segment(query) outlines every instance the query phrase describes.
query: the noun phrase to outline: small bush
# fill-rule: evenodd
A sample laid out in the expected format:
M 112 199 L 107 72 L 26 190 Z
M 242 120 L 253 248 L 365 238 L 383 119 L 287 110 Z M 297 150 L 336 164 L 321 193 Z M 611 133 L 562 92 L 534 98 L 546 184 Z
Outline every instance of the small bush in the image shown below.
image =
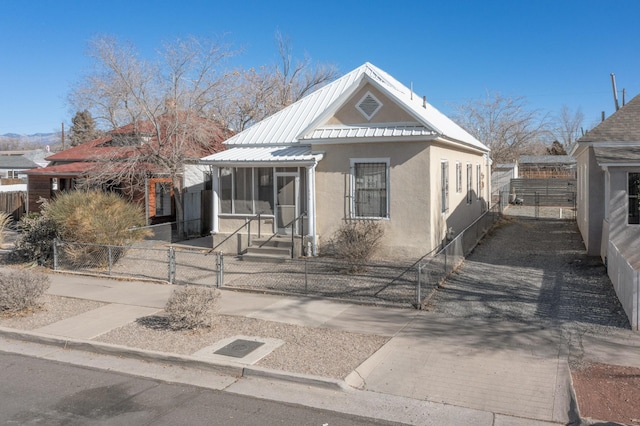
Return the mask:
M 53 241 L 59 237 L 57 224 L 51 219 L 47 215 L 32 213 L 22 217 L 18 224 L 18 228 L 20 233 L 15 243 L 14 249 L 11 254 L 11 259 L 17 261 L 34 261 L 41 265 L 45 265 L 50 266 L 53 262 Z
M 165 307 L 165 312 L 167 313 L 170 327 L 175 330 L 186 329 L 196 329 L 211 328 L 214 324 L 220 296 L 220 292 L 214 288 L 190 286 L 186 286 L 174 290 Z
M 7 213 L 3 212 L 0 212 L 0 244 L 4 243 L 5 232 L 6 230 L 12 222 L 12 216 Z
M 101 244 L 125 246 L 142 239 L 150 233 L 144 229 L 131 230 L 146 225 L 144 209 L 139 205 L 129 202 L 121 196 L 113 192 L 91 191 L 78 191 L 63 192 L 51 203 L 46 208 L 46 215 L 52 219 L 58 225 L 61 239 L 72 242 Z
M 2 271 L 0 274 L 0 313 L 5 314 L 14 314 L 32 311 L 39 307 L 39 299 L 49 287 L 49 277 L 45 275 L 34 273 L 27 271 Z
M 350 266 L 350 272 L 357 272 L 362 269 L 365 263 L 371 260 L 379 248 L 381 239 L 384 235 L 384 230 L 380 222 L 374 221 L 354 221 L 343 224 L 336 232 L 333 237 L 333 248 L 337 257 L 346 261 Z

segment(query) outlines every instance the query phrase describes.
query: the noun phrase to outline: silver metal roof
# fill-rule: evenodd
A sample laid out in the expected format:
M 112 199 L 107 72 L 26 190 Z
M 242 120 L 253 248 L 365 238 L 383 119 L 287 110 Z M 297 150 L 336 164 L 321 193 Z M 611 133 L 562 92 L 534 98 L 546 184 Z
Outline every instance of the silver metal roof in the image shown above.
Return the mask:
M 313 164 L 322 159 L 323 154 L 319 153 L 312 153 L 310 145 L 301 145 L 299 146 L 279 146 L 257 147 L 236 147 L 212 155 L 201 159 L 201 164 L 209 164 L 219 166 L 246 165 L 267 165 L 269 166 L 281 164 Z
M 599 166 L 603 167 L 606 166 L 631 166 L 635 167 L 640 166 L 640 146 L 630 146 L 626 147 L 594 147 L 595 158 Z
M 370 138 L 393 137 L 399 137 L 436 136 L 435 132 L 422 126 L 412 125 L 401 126 L 397 125 L 395 126 L 373 126 L 369 127 L 361 126 L 337 126 L 317 128 L 302 138 L 304 140 L 323 140 L 353 138 Z
M 422 99 L 385 72 L 369 63 L 366 63 L 337 80 L 323 87 L 291 105 L 232 137 L 225 142 L 227 146 L 294 145 L 307 140 L 356 137 L 354 138 L 381 137 L 398 138 L 410 136 L 432 136 L 461 143 L 485 152 L 490 151 L 487 147 L 428 103 L 423 104 Z M 343 127 L 340 131 L 328 126 L 323 127 L 326 118 L 339 109 L 354 92 L 365 82 L 369 82 L 407 111 L 416 121 L 415 129 L 377 126 L 356 128 Z

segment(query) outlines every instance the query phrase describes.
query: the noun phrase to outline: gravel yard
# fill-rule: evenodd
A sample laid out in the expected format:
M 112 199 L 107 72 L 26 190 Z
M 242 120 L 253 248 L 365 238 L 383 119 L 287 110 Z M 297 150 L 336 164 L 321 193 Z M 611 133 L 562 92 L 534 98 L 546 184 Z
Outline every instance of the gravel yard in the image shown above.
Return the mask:
M 134 348 L 187 355 L 190 355 L 225 338 L 240 335 L 280 339 L 286 343 L 257 363 L 258 366 L 291 372 L 343 379 L 352 371 L 390 339 L 386 337 L 361 334 L 316 327 L 306 327 L 237 316 L 219 315 L 217 322 L 212 330 L 204 331 L 176 331 L 168 329 L 166 321 L 161 315 L 141 318 L 137 321 L 116 329 L 97 337 L 94 341 L 121 345 Z M 0 316 L 0 326 L 22 330 L 33 330 L 76 315 L 104 306 L 105 303 L 59 296 L 43 295 L 41 309 L 18 316 Z
M 508 209 L 505 218 L 464 262 L 460 269 L 445 281 L 428 304 L 429 309 L 449 316 L 480 319 L 498 319 L 577 329 L 583 332 L 606 332 L 608 328 L 617 329 L 630 329 L 629 324 L 600 259 L 586 256 L 583 244 L 576 224 L 572 221 L 544 218 L 552 215 L 550 208 L 541 208 L 541 218 L 537 220 L 527 215 L 526 207 L 512 207 Z
M 215 326 L 209 331 L 196 332 L 168 330 L 162 317 L 148 317 L 102 335 L 95 339 L 97 341 L 128 346 L 134 345 L 138 348 L 189 355 L 222 339 L 239 335 L 273 338 L 284 340 L 284 344 L 258 362 L 258 366 L 291 372 L 343 379 L 360 364 L 390 339 L 384 337 L 352 333 L 321 328 L 307 327 L 243 317 L 220 315 Z

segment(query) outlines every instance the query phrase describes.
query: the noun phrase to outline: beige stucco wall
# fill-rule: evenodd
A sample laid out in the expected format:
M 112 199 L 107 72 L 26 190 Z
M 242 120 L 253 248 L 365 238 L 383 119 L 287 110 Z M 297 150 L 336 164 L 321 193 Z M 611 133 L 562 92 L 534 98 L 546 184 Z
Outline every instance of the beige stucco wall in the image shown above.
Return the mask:
M 429 148 L 430 158 L 430 166 L 433 171 L 431 184 L 434 203 L 431 217 L 432 237 L 431 245 L 435 248 L 444 238 L 449 227 L 453 229 L 454 235 L 458 234 L 475 221 L 487 208 L 488 177 L 486 176 L 487 162 L 481 155 L 463 150 L 455 150 L 439 144 L 434 144 Z M 446 213 L 442 213 L 441 192 L 441 179 L 440 174 L 441 164 L 445 159 L 448 163 L 449 179 L 449 208 Z M 471 188 L 471 202 L 467 204 L 467 164 L 471 164 L 472 183 Z M 460 162 L 462 173 L 461 191 L 457 193 L 456 186 L 456 162 Z M 480 193 L 477 193 L 477 165 L 480 165 L 481 176 Z
M 599 256 L 601 252 L 602 226 L 604 215 L 604 171 L 598 166 L 592 147 L 586 147 L 579 151 L 576 157 L 577 161 L 577 170 L 578 174 L 577 183 L 577 223 L 583 239 L 588 255 L 593 256 Z
M 394 102 L 390 100 L 378 90 L 369 84 L 367 84 L 353 95 L 347 103 L 340 109 L 334 115 L 326 124 L 332 125 L 343 124 L 380 123 L 416 122 L 416 120 Z M 375 115 L 368 121 L 364 115 L 355 107 L 369 90 L 383 105 Z
M 481 214 L 481 202 L 474 197 L 473 204 L 466 204 L 466 161 L 472 162 L 475 188 L 476 164 L 480 164 L 486 170 L 483 156 L 460 150 L 456 151 L 432 143 L 433 142 L 392 142 L 360 144 L 356 143 L 335 145 L 315 145 L 312 149 L 326 153 L 316 168 L 316 196 L 317 230 L 321 247 L 344 222 L 350 218 L 351 189 L 350 174 L 351 159 L 389 158 L 389 219 L 379 219 L 386 231 L 380 255 L 386 257 L 406 257 L 417 258 L 428 253 L 441 243 L 448 227 L 452 227 L 459 232 Z M 441 158 L 449 161 L 450 210 L 444 216 L 441 211 L 440 172 Z M 455 160 L 464 164 L 463 175 L 463 189 L 460 194 L 455 191 Z

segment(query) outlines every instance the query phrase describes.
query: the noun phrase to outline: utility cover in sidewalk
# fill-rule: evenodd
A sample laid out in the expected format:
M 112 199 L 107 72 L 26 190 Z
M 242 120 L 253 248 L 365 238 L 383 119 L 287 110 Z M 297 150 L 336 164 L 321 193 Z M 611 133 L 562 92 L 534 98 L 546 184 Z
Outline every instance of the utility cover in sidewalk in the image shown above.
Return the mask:
M 222 355 L 239 358 L 242 358 L 246 356 L 262 345 L 264 345 L 264 342 L 238 339 L 229 344 L 214 352 L 214 354 Z
M 256 336 L 237 335 L 231 337 L 225 338 L 213 344 L 203 348 L 192 354 L 195 357 L 215 362 L 232 362 L 250 365 L 254 364 L 285 343 L 281 339 L 267 338 Z

